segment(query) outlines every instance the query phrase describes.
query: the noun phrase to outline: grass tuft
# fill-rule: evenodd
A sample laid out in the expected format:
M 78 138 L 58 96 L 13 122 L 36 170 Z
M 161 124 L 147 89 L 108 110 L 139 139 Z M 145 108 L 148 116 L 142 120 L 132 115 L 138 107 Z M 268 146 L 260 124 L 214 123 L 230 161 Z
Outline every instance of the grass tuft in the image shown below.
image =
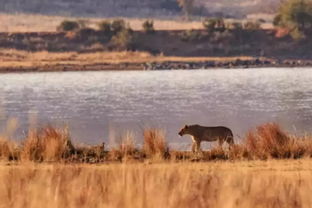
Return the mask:
M 24 140 L 22 148 L 21 153 L 22 160 L 29 161 L 35 161 L 39 162 L 44 161 L 60 161 L 64 159 L 70 155 L 70 153 L 74 151 L 74 148 L 70 140 L 69 134 L 67 129 L 56 128 L 49 126 L 39 129 L 30 130 L 28 135 L 26 139 Z
M 139 152 L 139 151 L 135 146 L 134 138 L 132 133 L 128 132 L 122 137 L 120 144 L 110 150 L 109 155 L 110 160 L 116 161 L 121 161 L 126 162 L 134 160 Z
M 4 137 L 0 137 L 0 160 L 7 161 L 13 160 L 17 160 L 18 159 L 17 144 L 10 140 Z
M 165 159 L 168 157 L 169 153 L 169 148 L 166 141 L 164 132 L 162 130 L 156 129 L 148 129 L 144 130 L 144 139 L 143 150 L 147 158 L 160 159 Z

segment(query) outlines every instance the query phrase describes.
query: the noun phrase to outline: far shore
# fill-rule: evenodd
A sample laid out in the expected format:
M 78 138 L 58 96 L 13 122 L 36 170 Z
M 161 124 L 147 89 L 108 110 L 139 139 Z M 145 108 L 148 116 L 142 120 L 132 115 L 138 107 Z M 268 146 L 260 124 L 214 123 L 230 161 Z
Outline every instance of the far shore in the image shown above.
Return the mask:
M 238 57 L 177 57 L 163 56 L 161 55 L 155 56 L 145 52 L 95 52 L 89 53 L 67 52 L 61 52 L 55 53 L 43 51 L 44 52 L 29 52 L 10 49 L 2 49 L 0 52 L 0 73 L 21 72 L 50 72 L 73 71 L 101 71 L 118 70 L 122 71 L 131 70 L 178 70 L 205 69 L 228 68 L 252 68 L 275 67 L 308 67 L 312 66 L 312 60 L 282 60 L 260 57 L 236 56 Z

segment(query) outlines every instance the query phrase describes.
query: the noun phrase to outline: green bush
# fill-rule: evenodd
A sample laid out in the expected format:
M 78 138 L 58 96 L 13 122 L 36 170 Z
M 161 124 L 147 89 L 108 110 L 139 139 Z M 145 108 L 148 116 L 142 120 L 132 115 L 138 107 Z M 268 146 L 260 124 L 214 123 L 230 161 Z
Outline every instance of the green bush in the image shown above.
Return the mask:
M 312 30 L 312 2 L 309 0 L 286 0 L 281 6 L 279 10 L 279 11 L 274 19 L 274 25 L 288 29 L 289 29 L 291 36 L 295 39 L 301 39 L 307 37 L 311 34 Z
M 154 33 L 155 31 L 154 27 L 154 23 L 153 20 L 149 21 L 150 20 L 146 20 L 142 25 L 143 29 L 146 33 Z
M 225 22 L 224 22 L 223 18 L 208 18 L 204 20 L 203 23 L 202 23 L 205 29 L 210 32 L 224 32 L 226 28 L 225 26 Z
M 216 20 L 214 19 L 208 18 L 210 19 L 206 18 L 203 22 L 202 25 L 203 23 L 204 28 L 208 31 L 213 31 L 215 28 L 216 24 Z
M 273 20 L 273 25 L 276 26 L 281 26 L 281 21 L 282 23 L 281 19 L 282 21 L 282 16 L 283 15 L 279 14 L 275 16 Z
M 124 30 L 126 30 L 126 24 L 124 20 L 120 19 L 115 19 L 117 20 L 113 20 L 111 24 L 111 31 L 115 34 L 116 34 Z
M 119 49 L 120 50 L 129 50 L 133 49 L 134 41 L 133 31 L 131 29 L 127 28 L 120 31 L 112 37 L 112 40 L 111 40 L 115 48 Z
M 98 28 L 99 30 L 105 32 L 109 32 L 107 33 L 111 32 L 111 23 L 109 21 L 103 20 L 105 21 L 101 21 L 98 25 Z
M 249 21 L 245 23 L 244 22 L 243 28 L 247 30 L 258 30 L 262 27 L 261 26 L 260 22 L 256 21 L 257 22 Z
M 80 27 L 79 23 L 75 21 L 72 21 L 66 20 L 62 22 L 61 23 L 58 27 L 57 29 L 58 31 L 62 31 L 65 32 L 78 30 Z

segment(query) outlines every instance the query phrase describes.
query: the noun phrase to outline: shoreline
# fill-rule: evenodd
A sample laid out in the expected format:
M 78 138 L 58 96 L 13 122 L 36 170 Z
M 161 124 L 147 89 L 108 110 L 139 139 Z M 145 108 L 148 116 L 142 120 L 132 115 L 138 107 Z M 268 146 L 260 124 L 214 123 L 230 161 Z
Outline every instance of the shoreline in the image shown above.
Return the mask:
M 4 137 L 0 142 L 0 159 L 10 162 L 16 162 L 31 161 L 40 163 L 45 162 L 84 163 L 105 163 L 129 161 L 144 162 L 151 160 L 181 162 L 233 161 L 252 160 L 285 159 L 295 159 L 312 158 L 312 143 L 311 136 L 305 136 L 301 137 L 287 133 L 283 130 L 275 123 L 266 123 L 247 133 L 241 143 L 231 142 L 226 142 L 221 146 L 215 146 L 209 149 L 201 149 L 199 144 L 197 151 L 193 148 L 186 150 L 181 150 L 173 149 L 169 146 L 167 138 L 162 129 L 143 129 L 143 135 L 142 146 L 136 146 L 134 136 L 122 136 L 120 141 L 113 146 L 107 146 L 104 142 L 97 145 L 81 145 L 73 143 L 69 132 L 65 127 L 57 128 L 49 126 L 29 130 L 28 135 L 19 142 L 15 142 L 10 137 Z
M 182 57 L 181 60 L 169 61 L 142 61 L 130 62 L 110 63 L 106 62 L 98 63 L 50 63 L 40 62 L 32 65 L 25 63 L 24 65 L 22 60 L 17 66 L 12 65 L 6 66 L 0 66 L 0 73 L 33 72 L 55 72 L 78 71 L 123 71 L 138 70 L 142 71 L 151 70 L 177 70 L 216 69 L 223 68 L 227 69 L 244 68 L 267 68 L 274 67 L 278 68 L 285 67 L 289 68 L 298 67 L 312 67 L 312 60 L 279 60 L 262 58 L 246 59 L 238 59 L 222 61 L 217 60 L 203 61 L 186 61 L 184 57 Z M 224 57 L 227 58 L 232 58 L 230 57 Z M 139 60 L 140 58 L 136 59 Z

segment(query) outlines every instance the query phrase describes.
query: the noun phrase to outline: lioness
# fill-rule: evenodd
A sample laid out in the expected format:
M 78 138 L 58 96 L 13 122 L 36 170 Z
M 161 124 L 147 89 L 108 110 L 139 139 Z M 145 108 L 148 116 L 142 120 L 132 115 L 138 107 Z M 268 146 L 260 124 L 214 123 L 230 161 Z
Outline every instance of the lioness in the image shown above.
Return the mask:
M 214 141 L 218 141 L 220 146 L 222 146 L 225 141 L 231 146 L 234 144 L 233 135 L 232 131 L 229 128 L 221 126 L 215 127 L 206 127 L 198 125 L 185 125 L 185 127 L 181 129 L 179 133 L 177 133 L 181 136 L 186 135 L 190 135 L 192 138 L 193 142 L 192 146 L 192 150 L 193 152 L 197 151 L 196 152 L 200 150 L 200 143 L 203 141 L 207 141 L 211 142 Z

